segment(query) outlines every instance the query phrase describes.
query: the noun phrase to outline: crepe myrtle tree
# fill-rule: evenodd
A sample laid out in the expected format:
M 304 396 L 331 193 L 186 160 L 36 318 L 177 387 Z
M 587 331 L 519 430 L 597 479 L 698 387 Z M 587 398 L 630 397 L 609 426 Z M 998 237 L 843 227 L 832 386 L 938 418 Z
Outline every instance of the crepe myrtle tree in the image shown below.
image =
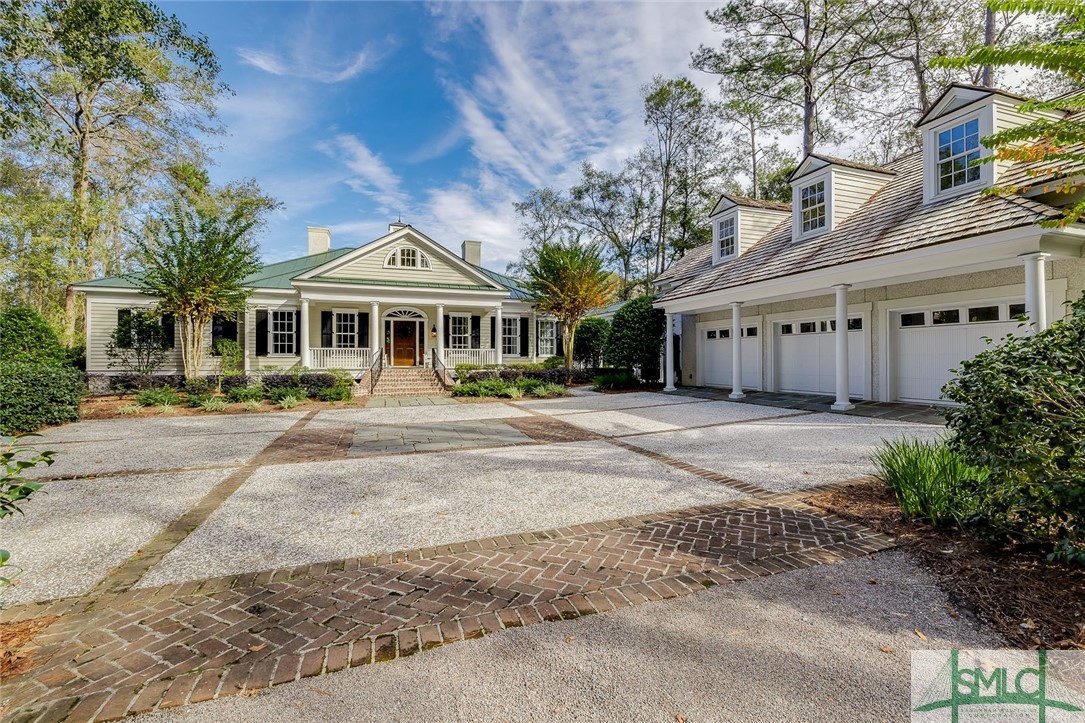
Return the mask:
M 595 309 L 607 306 L 621 284 L 615 274 L 607 270 L 598 244 L 565 243 L 552 241 L 541 244 L 535 254 L 525 264 L 526 280 L 523 287 L 536 299 L 535 305 L 538 310 L 552 315 L 561 323 L 565 358 L 565 368 L 571 380 L 576 330 L 581 321 Z
M 185 378 L 197 377 L 206 354 L 205 341 L 207 329 L 216 315 L 244 310 L 250 291 L 244 284 L 245 278 L 260 268 L 258 250 L 251 231 L 259 224 L 259 219 L 241 209 L 225 214 L 186 205 L 178 201 L 173 204 L 171 213 L 162 219 L 157 233 L 152 238 L 142 237 L 135 242 L 144 273 L 131 277 L 141 291 L 159 299 L 156 310 L 160 315 L 173 315 L 178 326 Z

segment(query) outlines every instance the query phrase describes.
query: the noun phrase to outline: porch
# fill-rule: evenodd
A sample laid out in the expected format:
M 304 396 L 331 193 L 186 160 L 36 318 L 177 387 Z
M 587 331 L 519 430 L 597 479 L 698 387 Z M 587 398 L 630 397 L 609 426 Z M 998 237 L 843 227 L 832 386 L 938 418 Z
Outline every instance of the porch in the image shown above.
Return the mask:
M 369 368 L 373 358 L 373 350 L 366 348 L 309 347 L 309 363 L 303 365 L 312 369 L 341 369 L 353 372 L 360 372 Z M 444 349 L 443 354 L 443 361 L 446 367 L 453 368 L 460 364 L 471 364 L 480 366 L 497 364 L 497 349 Z M 398 363 L 392 360 L 390 352 L 386 349 L 384 353 L 385 363 L 390 366 L 432 366 L 432 354 L 425 357 L 424 364 L 406 364 L 402 358 Z

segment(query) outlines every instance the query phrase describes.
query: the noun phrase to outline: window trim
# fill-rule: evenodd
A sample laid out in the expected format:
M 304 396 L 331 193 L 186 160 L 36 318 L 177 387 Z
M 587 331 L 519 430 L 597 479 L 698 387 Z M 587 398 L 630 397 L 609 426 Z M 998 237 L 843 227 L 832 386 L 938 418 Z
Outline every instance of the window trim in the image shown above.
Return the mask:
M 299 310 L 295 307 L 282 306 L 267 309 L 268 315 L 268 357 L 275 357 L 286 358 L 299 356 L 300 350 L 296 348 L 298 316 Z M 275 352 L 275 333 L 289 334 L 292 352 Z M 289 314 L 291 328 L 289 332 L 275 332 L 275 314 Z
M 713 221 L 713 262 L 717 263 L 735 258 L 738 254 L 739 250 L 739 213 L 736 211 L 717 218 Z M 731 225 L 731 231 L 732 247 L 729 253 L 723 255 L 720 245 L 722 238 L 720 234 L 720 226 L 728 221 Z
M 537 342 L 538 354 L 541 357 L 556 356 L 557 352 L 557 324 L 556 320 L 550 319 L 538 319 L 538 326 L 537 330 L 538 336 Z M 543 333 L 543 329 L 547 324 L 551 331 L 551 336 L 545 337 Z M 544 341 L 549 341 L 551 344 L 551 351 L 544 350 Z
M 463 312 L 451 312 L 448 314 L 449 320 L 448 336 L 449 344 L 449 349 L 462 350 L 471 348 L 471 314 Z M 455 334 L 453 331 L 453 319 L 459 320 L 461 319 L 465 320 L 465 324 L 466 334 Z M 461 347 L 455 346 L 454 339 L 458 336 L 463 337 L 467 345 Z
M 995 110 L 989 103 L 977 108 L 973 104 L 969 104 L 941 118 L 937 124 L 924 130 L 923 142 L 924 164 L 924 204 L 966 194 L 992 185 L 994 178 L 994 163 L 983 162 L 978 165 L 979 171 L 979 178 L 956 187 L 940 190 L 939 182 L 938 134 L 973 120 L 978 120 L 979 147 L 981 159 L 989 157 L 993 152 L 982 143 L 982 139 L 992 134 L 993 115 Z
M 403 269 L 415 271 L 432 271 L 433 266 L 427 254 L 417 247 L 409 244 L 394 247 L 386 256 L 383 264 L 384 268 Z M 416 264 L 409 266 L 402 265 L 402 251 L 411 250 L 415 252 L 416 256 Z
M 833 200 L 833 177 L 832 166 L 827 166 L 822 169 L 806 174 L 792 185 L 792 238 L 793 242 L 817 237 L 831 231 L 834 223 Z M 803 231 L 802 217 L 802 191 L 819 183 L 824 183 L 824 214 L 825 222 L 823 226 L 807 231 Z
M 950 192 L 982 182 L 981 165 L 967 164 L 964 169 L 966 179 L 969 171 L 974 169 L 976 178 L 971 181 L 967 180 L 960 184 L 953 184 L 953 177 L 957 173 L 951 169 L 953 161 L 959 158 L 964 159 L 974 154 L 977 160 L 982 158 L 982 143 L 980 143 L 979 118 L 975 116 L 962 119 L 960 122 L 939 129 L 933 136 L 934 140 L 935 184 L 938 193 Z M 952 133 L 958 128 L 963 128 L 963 140 L 967 140 L 971 136 L 967 132 L 967 126 L 974 122 L 976 127 L 976 146 L 972 149 L 965 147 L 960 153 L 952 154 L 952 147 L 953 142 Z M 949 147 L 949 155 L 943 159 L 940 155 L 942 144 L 941 136 L 946 133 L 950 134 Z M 942 188 L 943 172 L 943 164 L 951 164 L 949 175 L 951 186 Z
M 499 341 L 501 348 L 502 356 L 520 356 L 520 315 L 502 315 L 502 326 Z M 510 321 L 513 322 L 512 327 L 515 332 L 511 335 L 506 335 L 505 330 L 505 324 Z M 515 339 L 512 347 L 515 351 L 505 351 L 507 338 Z
M 360 332 L 358 317 L 359 311 L 356 309 L 332 308 L 332 348 L 357 348 L 358 339 Z M 339 343 L 338 319 L 339 315 L 348 316 L 353 318 L 354 330 L 351 335 L 353 338 L 350 346 L 340 346 Z

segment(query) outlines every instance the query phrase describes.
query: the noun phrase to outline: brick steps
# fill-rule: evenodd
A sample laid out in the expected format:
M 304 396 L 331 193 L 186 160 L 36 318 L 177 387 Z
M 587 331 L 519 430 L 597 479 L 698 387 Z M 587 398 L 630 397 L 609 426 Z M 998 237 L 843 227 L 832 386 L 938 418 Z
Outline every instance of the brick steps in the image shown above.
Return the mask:
M 372 396 L 377 397 L 447 396 L 448 392 L 443 388 L 432 369 L 416 367 L 385 367 L 382 371 Z

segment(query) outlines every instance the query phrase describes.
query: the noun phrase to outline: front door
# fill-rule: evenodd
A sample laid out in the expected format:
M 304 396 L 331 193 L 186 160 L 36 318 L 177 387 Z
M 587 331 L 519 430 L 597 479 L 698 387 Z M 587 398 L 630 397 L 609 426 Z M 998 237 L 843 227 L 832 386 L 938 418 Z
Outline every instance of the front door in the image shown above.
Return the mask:
M 392 321 L 392 366 L 412 366 L 416 364 L 417 337 L 418 321 L 399 321 Z

